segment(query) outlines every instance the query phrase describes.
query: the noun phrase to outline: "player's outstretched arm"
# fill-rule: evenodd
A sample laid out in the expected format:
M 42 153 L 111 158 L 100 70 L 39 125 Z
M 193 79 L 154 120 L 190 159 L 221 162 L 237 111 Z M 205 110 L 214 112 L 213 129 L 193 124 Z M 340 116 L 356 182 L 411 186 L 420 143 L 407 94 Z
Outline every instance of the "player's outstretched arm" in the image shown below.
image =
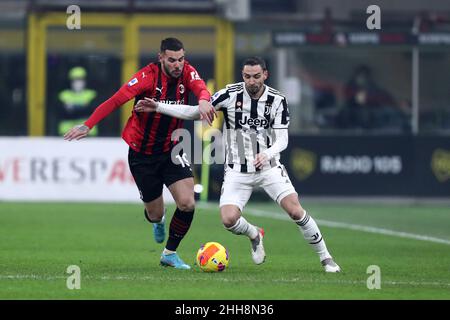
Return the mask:
M 64 136 L 64 140 L 69 140 L 67 141 L 75 140 L 79 140 L 85 137 L 89 134 L 90 128 L 87 126 L 83 124 L 79 125 L 78 125 L 69 130 Z
M 69 141 L 74 140 L 79 140 L 87 136 L 92 128 L 99 122 L 112 112 L 129 100 L 128 96 L 124 93 L 124 89 L 120 89 L 110 98 L 98 106 L 87 120 L 82 124 L 78 125 L 71 129 L 64 135 L 64 139 Z
M 183 105 L 173 104 L 169 104 L 158 102 L 148 98 L 144 98 L 144 100 L 139 100 L 133 109 L 137 112 L 156 112 L 181 119 L 190 120 L 196 120 L 200 119 L 199 106 Z

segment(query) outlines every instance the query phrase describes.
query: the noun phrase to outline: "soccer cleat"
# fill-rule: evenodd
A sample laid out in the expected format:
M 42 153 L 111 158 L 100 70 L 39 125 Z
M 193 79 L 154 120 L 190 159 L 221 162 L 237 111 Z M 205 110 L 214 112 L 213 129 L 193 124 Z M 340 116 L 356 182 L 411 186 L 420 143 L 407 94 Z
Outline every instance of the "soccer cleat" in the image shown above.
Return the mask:
M 180 257 L 175 253 L 171 253 L 173 254 L 164 255 L 166 254 L 161 254 L 160 265 L 173 267 L 177 269 L 182 269 L 186 270 L 191 269 L 191 267 L 182 261 Z
M 332 273 L 336 273 L 341 272 L 341 268 L 336 264 L 332 258 L 328 258 L 321 261 L 321 263 L 324 268 L 325 272 Z
M 265 260 L 265 253 L 263 244 L 264 230 L 265 229 L 259 228 L 258 229 L 258 235 L 255 239 L 251 240 L 252 250 L 252 258 L 255 264 L 262 264 Z
M 159 223 L 153 223 L 153 231 L 154 239 L 157 243 L 161 243 L 164 241 L 165 237 L 165 223 L 163 222 Z

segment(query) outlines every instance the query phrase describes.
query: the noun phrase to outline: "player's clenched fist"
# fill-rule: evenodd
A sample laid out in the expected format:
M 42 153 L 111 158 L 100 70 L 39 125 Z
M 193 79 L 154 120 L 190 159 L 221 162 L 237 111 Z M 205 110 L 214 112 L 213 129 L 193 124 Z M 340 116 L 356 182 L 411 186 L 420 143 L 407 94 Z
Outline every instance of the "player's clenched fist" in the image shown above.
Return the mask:
M 87 136 L 90 130 L 90 128 L 83 124 L 82 125 L 78 125 L 73 128 L 67 132 L 64 136 L 64 140 L 68 140 L 70 141 L 76 139 L 74 140 L 79 140 Z
M 253 163 L 253 164 L 257 169 L 261 169 L 264 165 L 269 160 L 268 156 L 264 153 L 261 153 L 257 154 Z

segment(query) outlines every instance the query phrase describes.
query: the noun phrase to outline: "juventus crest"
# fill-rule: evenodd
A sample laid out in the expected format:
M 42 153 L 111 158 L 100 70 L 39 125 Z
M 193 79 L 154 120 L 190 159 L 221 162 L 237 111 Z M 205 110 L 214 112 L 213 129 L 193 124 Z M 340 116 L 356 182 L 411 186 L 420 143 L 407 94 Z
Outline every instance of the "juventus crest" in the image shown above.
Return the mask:
M 269 115 L 271 112 L 272 104 L 270 103 L 266 103 L 265 106 L 264 115 Z

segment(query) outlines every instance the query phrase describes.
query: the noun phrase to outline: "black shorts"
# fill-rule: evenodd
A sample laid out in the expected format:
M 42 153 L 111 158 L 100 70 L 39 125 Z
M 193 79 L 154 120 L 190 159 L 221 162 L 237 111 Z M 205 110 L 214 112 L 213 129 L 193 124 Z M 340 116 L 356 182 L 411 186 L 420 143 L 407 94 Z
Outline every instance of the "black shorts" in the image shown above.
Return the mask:
M 193 177 L 192 170 L 189 163 L 179 158 L 175 159 L 175 164 L 171 158 L 171 152 L 161 153 L 163 154 L 148 155 L 137 152 L 130 148 L 129 147 L 128 160 L 129 166 L 140 193 L 141 200 L 145 202 L 149 202 L 157 198 L 162 195 L 163 185 L 169 186 L 175 182 L 183 179 Z

